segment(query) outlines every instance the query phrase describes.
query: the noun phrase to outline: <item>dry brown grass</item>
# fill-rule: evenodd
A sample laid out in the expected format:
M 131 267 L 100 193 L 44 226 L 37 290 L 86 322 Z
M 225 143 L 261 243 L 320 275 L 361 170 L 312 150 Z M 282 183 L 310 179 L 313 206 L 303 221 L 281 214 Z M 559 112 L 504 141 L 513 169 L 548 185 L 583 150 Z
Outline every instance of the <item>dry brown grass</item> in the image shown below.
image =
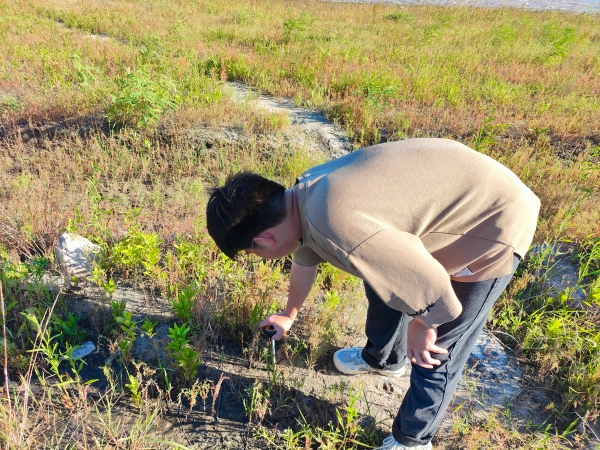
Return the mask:
M 223 179 L 224 173 L 251 165 L 259 157 L 254 150 L 243 150 L 249 159 L 238 158 L 218 175 L 203 158 L 204 171 L 196 167 L 184 129 L 198 122 L 215 126 L 236 124 L 249 133 L 275 132 L 289 126 L 286 118 L 236 108 L 222 93 L 218 83 L 226 79 L 243 80 L 273 94 L 290 96 L 298 103 L 322 108 L 330 118 L 344 124 L 357 145 L 408 137 L 430 136 L 451 137 L 496 156 L 522 177 L 542 199 L 542 218 L 538 239 L 575 239 L 597 234 L 598 171 L 592 169 L 598 161 L 600 106 L 597 102 L 600 36 L 597 16 L 497 9 L 416 7 L 400 8 L 388 5 L 370 5 L 252 1 L 243 3 L 206 0 L 194 3 L 132 2 L 5 3 L 8 20 L 1 23 L 5 38 L 0 47 L 1 60 L 12 62 L 2 66 L 1 114 L 5 136 L 1 152 L 7 176 L 27 185 L 25 174 L 52 171 L 50 160 L 65 165 L 73 186 L 69 187 L 55 175 L 39 175 L 49 190 L 64 191 L 64 211 L 73 208 L 94 163 L 112 183 L 142 183 L 146 190 L 155 189 L 153 205 L 163 196 L 171 203 L 168 191 L 183 178 L 202 176 L 211 181 Z M 100 117 L 118 91 L 115 81 L 124 75 L 127 68 L 174 80 L 181 100 L 174 120 L 170 113 L 155 133 L 111 139 L 103 135 L 80 138 L 68 151 L 58 149 L 62 144 L 42 132 L 34 142 L 21 143 L 18 136 L 52 120 L 60 126 L 68 118 L 75 128 L 90 117 Z M 40 186 L 10 194 L 45 198 Z M 163 219 L 183 207 L 175 201 L 162 215 Z M 146 206 L 138 197 L 123 202 Z M 44 215 L 33 207 L 29 217 Z M 124 200 L 129 187 L 118 195 Z

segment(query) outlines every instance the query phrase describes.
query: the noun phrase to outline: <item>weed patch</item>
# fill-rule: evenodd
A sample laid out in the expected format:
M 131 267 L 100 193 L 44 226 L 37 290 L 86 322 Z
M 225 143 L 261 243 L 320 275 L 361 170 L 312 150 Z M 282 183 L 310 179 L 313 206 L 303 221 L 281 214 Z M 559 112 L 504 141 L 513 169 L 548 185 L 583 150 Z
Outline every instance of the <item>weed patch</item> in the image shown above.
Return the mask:
M 180 100 L 175 83 L 163 75 L 157 79 L 152 79 L 141 68 L 133 72 L 128 70 L 123 77 L 117 80 L 117 92 L 111 96 L 111 101 L 107 109 L 107 117 L 110 123 L 118 125 L 142 128 L 157 124 L 164 112 L 175 107 Z
M 566 421 L 568 416 L 567 412 L 577 410 L 596 410 L 598 406 L 597 388 L 600 365 L 600 351 L 598 283 L 594 277 L 579 280 L 586 288 L 587 298 L 580 303 L 574 300 L 570 295 L 574 290 L 568 287 L 562 292 L 549 292 L 539 289 L 538 283 L 528 284 L 530 274 L 535 271 L 546 272 L 549 255 L 532 257 L 521 271 L 524 283 L 514 282 L 509 295 L 502 299 L 496 307 L 491 319 L 491 325 L 508 334 L 513 341 L 508 345 L 514 345 L 515 341 L 519 343 L 519 350 L 535 368 L 538 381 L 544 382 L 550 387 L 558 386 L 561 394 L 561 400 L 557 407 Z M 594 243 L 591 244 L 592 253 L 583 252 L 579 257 L 589 261 L 593 254 Z M 590 247 L 584 247 L 589 251 Z

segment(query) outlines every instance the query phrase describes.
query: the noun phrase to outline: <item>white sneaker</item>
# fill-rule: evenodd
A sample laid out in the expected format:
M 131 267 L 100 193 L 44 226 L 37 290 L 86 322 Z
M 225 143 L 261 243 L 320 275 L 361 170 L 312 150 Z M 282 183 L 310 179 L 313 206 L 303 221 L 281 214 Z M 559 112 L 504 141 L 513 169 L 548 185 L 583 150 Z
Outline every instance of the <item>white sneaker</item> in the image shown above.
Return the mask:
M 372 450 L 400 450 L 404 449 L 417 450 L 432 450 L 432 445 L 429 443 L 425 445 L 421 445 L 414 447 L 408 447 L 404 445 L 399 443 L 394 439 L 393 434 L 384 439 L 382 446 Z
M 333 357 L 333 361 L 336 368 L 341 372 L 345 374 L 354 375 L 372 372 L 377 372 L 386 376 L 393 376 L 398 377 L 404 375 L 406 370 L 404 366 L 394 371 L 374 368 L 366 363 L 362 357 L 362 347 L 352 347 L 350 348 L 346 348 L 336 351 Z

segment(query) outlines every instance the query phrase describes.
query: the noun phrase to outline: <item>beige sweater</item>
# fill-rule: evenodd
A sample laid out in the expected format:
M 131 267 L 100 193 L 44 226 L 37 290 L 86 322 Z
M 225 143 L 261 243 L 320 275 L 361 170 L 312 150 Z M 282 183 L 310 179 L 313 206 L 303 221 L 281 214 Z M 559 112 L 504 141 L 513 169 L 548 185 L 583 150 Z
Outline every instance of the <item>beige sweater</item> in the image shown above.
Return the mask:
M 372 146 L 310 169 L 300 177 L 293 191 L 302 222 L 303 244 L 294 255 L 295 264 L 312 266 L 324 261 L 365 280 L 390 307 L 414 316 L 418 315 L 432 328 L 458 317 L 460 306 L 451 286 L 450 278 L 463 282 L 473 282 L 507 275 L 512 271 L 513 252 L 523 257 L 532 243 L 541 201 L 510 170 L 494 160 L 454 141 L 442 139 L 412 139 Z

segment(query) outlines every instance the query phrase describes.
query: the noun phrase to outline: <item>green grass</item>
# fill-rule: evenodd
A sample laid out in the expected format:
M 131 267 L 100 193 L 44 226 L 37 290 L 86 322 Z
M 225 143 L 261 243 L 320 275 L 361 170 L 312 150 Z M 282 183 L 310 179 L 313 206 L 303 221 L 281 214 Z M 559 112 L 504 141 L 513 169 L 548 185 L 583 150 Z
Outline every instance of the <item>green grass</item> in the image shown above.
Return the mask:
M 2 59 L 11 63 L 2 65 L 3 102 L 2 115 L 5 128 L 17 123 L 105 116 L 112 125 L 157 126 L 164 114 L 163 128 L 173 129 L 174 124 L 205 123 L 241 123 L 248 129 L 272 132 L 287 126 L 284 119 L 238 110 L 223 90 L 223 80 L 242 80 L 265 92 L 292 97 L 297 104 L 317 107 L 344 126 L 357 146 L 406 137 L 434 136 L 455 138 L 502 159 L 516 172 L 522 172 L 525 159 L 529 173 L 520 173 L 542 200 L 542 215 L 538 235 L 542 239 L 579 238 L 598 233 L 598 171 L 582 171 L 582 165 L 597 164 L 599 103 L 600 37 L 597 16 L 499 9 L 414 7 L 408 8 L 380 5 L 311 4 L 309 9 L 292 3 L 251 2 L 242 4 L 205 1 L 193 3 L 181 2 L 167 7 L 162 1 L 116 3 L 109 6 L 80 4 L 20 2 L 4 4 Z M 146 153 L 156 147 L 156 137 L 146 137 L 130 144 Z M 547 175 L 560 179 L 548 186 Z M 90 38 L 90 33 L 98 33 L 108 39 Z M 563 221 L 570 214 L 570 224 Z
M 600 372 L 600 278 L 597 271 L 586 272 L 586 277 L 580 275 L 576 286 L 566 287 L 564 291 L 549 290 L 545 288 L 543 280 L 547 272 L 552 270 L 552 251 L 532 255 L 519 270 L 518 276 L 505 296 L 497 304 L 488 325 L 500 330 L 508 336 L 507 343 L 511 347 L 518 343 L 516 351 L 536 367 L 535 378 L 550 388 L 556 388 L 561 398 L 557 404 L 558 414 L 566 418 L 571 411 L 597 411 L 600 404 L 599 390 Z M 589 240 L 580 247 L 575 257 L 586 262 L 592 259 L 594 265 L 599 264 L 594 255 L 596 240 Z M 583 300 L 575 300 L 573 293 L 582 287 L 586 294 Z M 581 268 L 590 267 L 583 264 Z
M 0 0 L 0 276 L 6 303 L 2 347 L 12 376 L 31 376 L 35 366 L 50 385 L 65 374 L 52 370 L 58 358 L 90 333 L 106 335 L 127 360 L 130 344 L 142 333 L 153 334 L 152 322 L 135 323 L 115 300 L 107 317 L 97 317 L 90 332 L 59 300 L 50 318 L 46 313 L 56 298 L 40 284 L 42 273 L 57 268 L 50 249 L 64 230 L 84 234 L 103 248 L 92 280 L 103 289 L 108 306 L 118 283 L 129 283 L 157 292 L 171 303 L 179 329 L 189 327 L 188 341 L 172 349 L 173 363 L 148 378 L 142 368 L 132 370 L 124 385 L 114 384 L 113 395 L 127 394 L 135 406 L 158 385 L 167 404 L 175 398 L 218 398 L 218 388 L 207 380 L 191 383 L 203 349 L 218 337 L 242 344 L 251 361 L 261 360 L 255 324 L 284 303 L 287 277 L 286 261 L 253 265 L 223 259 L 207 236 L 203 217 L 208 188 L 223 182 L 232 171 L 253 170 L 291 186 L 299 173 L 327 159 L 299 140 L 287 116 L 259 111 L 233 100 L 225 81 L 244 81 L 264 93 L 291 97 L 297 105 L 315 107 L 343 127 L 356 148 L 384 140 L 426 136 L 456 139 L 506 164 L 543 200 L 536 242 L 567 242 L 575 246 L 580 285 L 589 295 L 583 308 L 574 308 L 565 293 L 543 291 L 541 281 L 548 262 L 531 257 L 494 311 L 490 325 L 512 336 L 508 342 L 538 374 L 538 381 L 561 393 L 552 422 L 564 432 L 577 412 L 591 417 L 598 412 L 599 328 L 598 312 L 600 145 L 600 16 L 516 10 L 271 1 L 117 1 L 110 3 Z M 310 367 L 333 348 L 353 342 L 353 330 L 360 329 L 361 282 L 325 264 L 288 345 L 296 365 Z M 487 440 L 537 448 L 537 434 L 522 435 L 491 415 L 489 421 L 457 418 L 458 434 L 475 445 Z M 375 443 L 344 416 L 335 421 L 291 430 L 283 437 L 264 430 L 266 439 L 328 441 L 333 445 L 348 446 L 348 437 Z M 250 409 L 268 420 L 284 404 L 292 379 L 283 377 L 248 392 Z M 18 423 L 34 406 L 16 392 L 0 403 L 2 439 L 12 435 L 23 449 L 31 444 Z M 142 409 L 134 431 L 114 428 L 103 413 L 93 422 L 100 444 L 110 435 L 153 444 L 145 426 L 156 421 L 155 409 Z M 65 445 L 75 437 L 56 425 L 53 446 Z M 90 415 L 95 406 L 56 388 Z M 236 132 L 238 139 L 226 139 L 223 130 Z M 256 400 L 266 388 L 270 396 Z M 551 430 L 545 442 L 555 442 Z

